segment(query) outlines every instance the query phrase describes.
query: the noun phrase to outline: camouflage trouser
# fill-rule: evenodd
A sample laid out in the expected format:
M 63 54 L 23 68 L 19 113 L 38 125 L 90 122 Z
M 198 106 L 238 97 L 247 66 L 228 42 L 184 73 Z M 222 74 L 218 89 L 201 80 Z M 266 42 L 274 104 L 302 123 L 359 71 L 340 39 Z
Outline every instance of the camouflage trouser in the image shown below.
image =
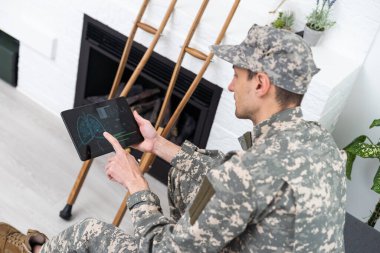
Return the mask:
M 79 223 L 65 230 L 44 244 L 41 253 L 50 252 L 67 252 L 78 253 L 97 252 L 101 253 L 116 252 L 137 252 L 138 248 L 138 244 L 133 237 L 127 234 L 122 230 L 110 224 L 95 219 L 86 219 Z
M 134 237 L 127 234 L 122 230 L 110 224 L 94 219 L 87 219 L 65 230 L 55 237 L 51 238 L 43 247 L 41 253 L 50 252 L 73 252 L 77 253 L 86 252 L 138 252 L 138 243 Z M 173 220 L 178 220 L 185 210 L 187 205 L 192 201 L 198 191 L 198 187 L 201 182 L 205 172 L 204 168 L 192 168 L 191 173 L 172 168 L 169 174 L 168 192 L 171 214 Z

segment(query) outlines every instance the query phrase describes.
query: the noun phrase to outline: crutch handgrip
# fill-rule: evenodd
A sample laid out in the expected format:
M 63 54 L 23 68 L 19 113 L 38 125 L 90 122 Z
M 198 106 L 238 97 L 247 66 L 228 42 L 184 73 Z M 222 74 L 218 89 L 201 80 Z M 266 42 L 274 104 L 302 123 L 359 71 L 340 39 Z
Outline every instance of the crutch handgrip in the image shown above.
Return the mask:
M 185 47 L 185 51 L 194 57 L 204 61 L 207 59 L 207 55 L 204 53 L 194 48 L 187 47 L 186 49 Z
M 140 22 L 136 25 L 140 28 L 145 31 L 154 35 L 157 33 L 157 29 L 145 23 Z

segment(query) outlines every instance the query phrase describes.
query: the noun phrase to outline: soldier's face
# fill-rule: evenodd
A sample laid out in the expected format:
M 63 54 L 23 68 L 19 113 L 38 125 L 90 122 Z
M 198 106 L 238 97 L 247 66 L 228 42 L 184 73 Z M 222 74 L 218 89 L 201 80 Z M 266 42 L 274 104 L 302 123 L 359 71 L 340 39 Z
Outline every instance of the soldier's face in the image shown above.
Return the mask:
M 256 105 L 255 92 L 255 88 L 257 84 L 257 79 L 254 77 L 248 81 L 248 70 L 244 69 L 234 66 L 234 76 L 231 82 L 228 87 L 228 90 L 234 93 L 235 105 L 235 114 L 237 118 L 244 119 L 252 119 L 254 116 Z

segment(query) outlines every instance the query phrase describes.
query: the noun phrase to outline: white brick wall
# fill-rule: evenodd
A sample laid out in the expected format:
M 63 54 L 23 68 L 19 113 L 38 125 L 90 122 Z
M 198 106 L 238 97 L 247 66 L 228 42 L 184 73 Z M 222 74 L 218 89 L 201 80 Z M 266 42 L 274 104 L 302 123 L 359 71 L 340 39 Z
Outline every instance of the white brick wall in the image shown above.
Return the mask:
M 72 107 L 74 98 L 82 25 L 83 13 L 87 14 L 124 34 L 128 35 L 142 0 L 111 0 L 107 1 L 93 0 L 58 0 L 54 1 L 42 0 L 0 0 L 0 28 L 17 38 L 21 41 L 20 49 L 18 89 L 58 116 L 62 110 Z M 316 57 L 320 63 L 321 71 L 311 85 L 310 93 L 306 96 L 303 106 L 306 116 L 311 119 L 319 120 L 327 127 L 332 129 L 356 78 L 356 73 L 367 53 L 380 23 L 380 4 L 373 0 L 367 0 L 359 2 L 352 0 L 338 0 L 333 15 L 338 24 L 328 32 L 315 50 Z M 182 43 L 202 0 L 178 0 L 175 10 L 155 51 L 176 62 Z M 234 98 L 225 89 L 216 116 L 209 140 L 209 147 L 227 150 L 239 147 L 234 138 L 252 127 L 248 121 L 239 121 L 234 118 Z M 242 1 L 225 37 L 224 44 L 240 43 L 252 23 L 268 24 L 276 17 L 269 13 L 281 1 L 267 0 Z M 208 46 L 213 42 L 234 0 L 211 0 L 194 38 L 192 46 L 207 52 Z M 205 74 L 205 78 L 222 87 L 226 88 L 232 76 L 232 69 L 230 65 L 216 58 Z M 296 10 L 296 30 L 302 30 L 306 15 L 315 3 L 309 0 L 288 0 L 282 8 Z M 152 0 L 144 18 L 147 23 L 158 27 L 170 0 Z M 187 56 L 183 66 L 197 73 L 202 62 Z M 139 31 L 135 39 L 147 47 L 152 36 Z
M 339 147 L 343 147 L 350 143 L 356 137 L 363 134 L 367 136 L 375 143 L 380 139 L 380 128 L 376 127 L 371 129 L 369 127 L 373 120 L 380 118 L 380 109 L 379 100 L 380 88 L 378 74 L 379 76 L 380 54 L 380 32 L 378 32 L 369 54 L 365 61 L 357 79 L 357 85 L 354 86 L 344 109 L 333 133 L 333 135 Z M 374 209 L 379 199 L 379 194 L 371 190 L 373 179 L 379 167 L 379 161 L 376 159 L 364 159 L 358 157 L 354 163 L 352 174 L 352 180 L 348 182 L 347 197 L 347 209 L 352 215 L 365 222 L 367 221 Z M 380 232 L 380 222 L 378 221 L 376 227 Z

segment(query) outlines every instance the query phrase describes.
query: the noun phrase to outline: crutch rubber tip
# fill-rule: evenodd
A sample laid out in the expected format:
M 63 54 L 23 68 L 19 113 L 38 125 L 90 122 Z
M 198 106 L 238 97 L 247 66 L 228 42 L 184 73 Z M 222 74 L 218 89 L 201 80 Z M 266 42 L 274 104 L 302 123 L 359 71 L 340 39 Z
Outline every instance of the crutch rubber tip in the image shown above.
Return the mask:
M 67 220 L 69 220 L 71 217 L 72 216 L 71 212 L 72 208 L 72 205 L 66 204 L 67 205 L 63 208 L 64 209 L 60 211 L 59 215 L 62 219 Z

